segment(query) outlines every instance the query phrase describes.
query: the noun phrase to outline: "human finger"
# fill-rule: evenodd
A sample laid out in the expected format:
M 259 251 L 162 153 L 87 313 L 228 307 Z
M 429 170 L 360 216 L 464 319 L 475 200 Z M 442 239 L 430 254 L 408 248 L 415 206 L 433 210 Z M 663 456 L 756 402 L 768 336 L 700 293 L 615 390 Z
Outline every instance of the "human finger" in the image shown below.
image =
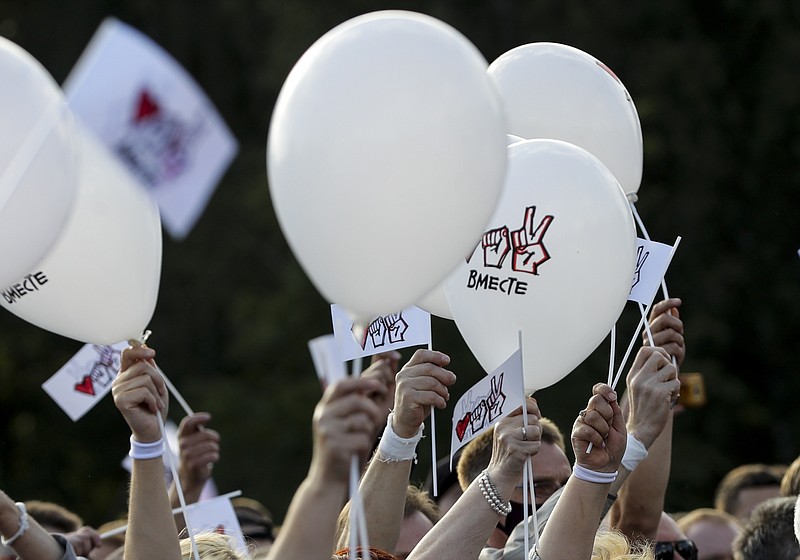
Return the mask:
M 154 359 L 156 354 L 155 350 L 149 347 L 142 345 L 138 346 L 130 346 L 122 351 L 120 361 L 120 369 L 124 371 L 130 367 L 135 362 L 142 360 Z
M 660 315 L 669 312 L 673 309 L 677 310 L 682 304 L 682 299 L 673 297 L 668 299 L 662 300 L 658 302 L 651 308 L 650 317 L 651 321 Z
M 443 353 L 437 351 L 422 349 L 418 349 L 404 367 L 408 367 L 418 365 L 424 363 L 428 363 L 437 365 L 441 367 L 447 366 L 450 362 L 450 357 Z

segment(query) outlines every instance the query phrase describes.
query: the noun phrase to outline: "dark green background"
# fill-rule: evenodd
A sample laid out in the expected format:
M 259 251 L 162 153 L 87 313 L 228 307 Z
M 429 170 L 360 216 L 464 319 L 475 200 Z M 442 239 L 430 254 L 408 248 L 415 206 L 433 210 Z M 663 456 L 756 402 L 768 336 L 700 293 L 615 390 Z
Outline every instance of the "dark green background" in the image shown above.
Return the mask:
M 331 27 L 353 16 L 378 9 L 401 8 L 427 13 L 448 22 L 472 40 L 489 61 L 511 48 L 533 41 L 558 41 L 585 50 L 609 65 L 627 86 L 639 109 L 645 144 L 645 169 L 638 207 L 654 239 L 670 243 L 679 234 L 683 241 L 668 275 L 670 292 L 683 298 L 688 351 L 684 370 L 704 372 L 710 401 L 705 409 L 687 411 L 677 418 L 672 478 L 666 503 L 670 512 L 710 504 L 716 483 L 727 470 L 743 462 L 791 462 L 800 450 L 800 415 L 797 410 L 800 279 L 800 193 L 797 168 L 800 155 L 800 4 L 793 1 L 708 0 L 701 2 L 454 1 L 408 2 L 293 0 L 153 0 L 126 1 L 0 0 L 0 33 L 30 51 L 61 83 L 103 18 L 112 14 L 152 37 L 183 64 L 207 92 L 233 130 L 242 149 L 192 234 L 179 244 L 165 236 L 161 293 L 151 328 L 160 363 L 196 410 L 210 410 L 223 437 L 223 458 L 214 474 L 221 492 L 237 489 L 266 503 L 280 519 L 310 460 L 310 414 L 320 394 L 305 341 L 330 331 L 329 310 L 293 259 L 276 223 L 269 198 L 265 168 L 265 145 L 272 106 L 283 80 L 302 52 Z M 40 387 L 81 345 L 0 314 L 0 486 L 17 499 L 40 498 L 62 502 L 95 525 L 125 510 L 126 473 L 118 466 L 128 447 L 126 427 L 108 398 L 78 423 L 71 423 Z M 539 395 L 543 411 L 567 430 L 594 382 L 605 378 L 608 348 L 604 346 L 569 377 Z M 450 321 L 434 319 L 435 346 L 453 356 L 452 368 L 460 375 L 456 396 L 483 375 Z M 637 311 L 629 305 L 620 323 L 620 339 L 633 328 Z M 448 414 L 438 416 L 440 449 L 448 445 Z M 414 476 L 422 479 L 429 463 L 424 450 Z

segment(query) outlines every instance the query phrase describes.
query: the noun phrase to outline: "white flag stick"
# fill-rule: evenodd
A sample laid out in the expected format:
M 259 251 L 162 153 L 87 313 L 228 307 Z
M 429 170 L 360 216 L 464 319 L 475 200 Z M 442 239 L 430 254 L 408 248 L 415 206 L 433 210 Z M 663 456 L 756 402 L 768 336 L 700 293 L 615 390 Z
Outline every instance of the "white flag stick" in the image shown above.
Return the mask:
M 349 491 L 350 509 L 349 559 L 356 560 L 359 540 L 362 548 L 368 547 L 366 535 L 366 526 L 363 527 L 363 537 L 360 530 L 364 521 L 364 512 L 359 509 L 360 499 L 358 495 L 360 474 L 359 469 L 358 458 L 355 454 L 351 457 L 350 474 L 350 487 Z M 358 357 L 353 360 L 351 366 L 351 377 L 356 378 L 360 375 L 362 366 L 362 358 Z
M 651 329 L 649 323 L 649 321 L 645 320 L 644 325 L 647 336 L 650 346 L 655 347 L 655 345 L 653 341 L 653 337 Z M 643 319 L 645 314 L 644 307 L 640 302 L 637 302 L 639 307 L 640 312 L 643 316 Z
M 181 483 L 177 471 L 177 469 L 172 459 L 171 453 L 168 448 L 166 434 L 164 428 L 164 423 L 161 414 L 157 410 L 157 416 L 162 438 L 167 449 L 165 451 L 165 455 L 174 480 L 179 500 L 180 506 L 185 510 L 187 507 Z M 188 516 L 184 516 L 185 525 L 190 539 L 194 560 L 200 560 L 199 554 L 193 531 Z
M 438 497 L 438 481 L 437 458 L 436 429 L 435 420 L 435 407 L 431 406 L 430 422 L 431 426 L 431 438 L 432 484 L 433 497 Z M 428 343 L 428 350 L 433 351 L 432 339 Z
M 160 368 L 156 364 L 156 369 L 161 375 L 164 380 L 167 387 L 172 394 L 181 406 L 185 413 L 190 416 L 194 415 L 193 411 L 186 401 L 177 389 L 169 379 Z
M 613 370 L 615 357 L 616 335 L 616 322 L 612 327 L 611 333 L 610 354 L 609 364 L 608 379 L 608 385 L 611 386 L 613 379 Z

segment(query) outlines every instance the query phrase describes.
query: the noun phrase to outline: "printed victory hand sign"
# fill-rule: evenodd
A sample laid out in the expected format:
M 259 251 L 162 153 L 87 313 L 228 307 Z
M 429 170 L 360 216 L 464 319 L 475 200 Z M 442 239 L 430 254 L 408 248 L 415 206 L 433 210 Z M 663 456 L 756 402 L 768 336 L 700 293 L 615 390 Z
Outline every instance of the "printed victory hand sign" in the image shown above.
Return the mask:
M 536 206 L 530 206 L 525 209 L 523 223 L 520 229 L 509 231 L 508 225 L 488 230 L 484 234 L 481 242 L 484 258 L 484 266 L 501 269 L 509 253 L 513 253 L 512 266 L 513 271 L 538 275 L 538 267 L 551 258 L 544 244 L 544 237 L 554 218 L 552 215 L 546 215 L 537 225 L 534 220 L 536 210 Z
M 534 230 L 534 215 L 536 210 L 536 206 L 531 206 L 526 209 L 522 227 L 512 232 L 512 239 L 514 247 L 514 251 L 512 268 L 516 271 L 538 275 L 538 266 L 551 258 L 543 243 L 543 238 L 553 220 L 553 216 L 545 216 Z

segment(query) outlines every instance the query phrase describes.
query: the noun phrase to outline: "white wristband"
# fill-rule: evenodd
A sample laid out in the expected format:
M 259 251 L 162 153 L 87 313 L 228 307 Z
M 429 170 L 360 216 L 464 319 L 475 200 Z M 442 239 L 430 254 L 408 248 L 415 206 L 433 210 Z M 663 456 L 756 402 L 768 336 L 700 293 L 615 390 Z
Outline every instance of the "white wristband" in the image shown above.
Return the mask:
M 573 467 L 573 475 L 577 478 L 584 481 L 593 483 L 604 484 L 612 483 L 616 479 L 618 472 L 616 471 L 609 473 L 594 471 L 581 466 L 576 463 Z
M 424 426 L 424 422 L 419 428 L 416 434 L 410 438 L 403 438 L 397 435 L 392 428 L 393 412 L 388 415 L 386 426 L 378 446 L 378 453 L 377 458 L 382 462 L 394 462 L 415 460 L 417 456 L 415 451 L 417 444 L 422 437 Z
M 28 530 L 29 526 L 29 522 L 25 504 L 21 502 L 16 502 L 15 504 L 20 514 L 19 523 L 19 527 L 15 534 L 8 539 L 4 538 L 0 539 L 3 546 L 10 546 Z
M 135 440 L 132 435 L 130 439 L 131 447 L 128 455 L 133 459 L 138 460 L 145 460 L 157 458 L 162 456 L 164 452 L 164 443 L 163 438 L 153 442 L 145 443 L 141 443 Z
M 630 472 L 632 472 L 641 461 L 647 457 L 648 452 L 643 443 L 632 434 L 628 432 L 627 437 L 627 446 L 621 464 L 624 468 Z

